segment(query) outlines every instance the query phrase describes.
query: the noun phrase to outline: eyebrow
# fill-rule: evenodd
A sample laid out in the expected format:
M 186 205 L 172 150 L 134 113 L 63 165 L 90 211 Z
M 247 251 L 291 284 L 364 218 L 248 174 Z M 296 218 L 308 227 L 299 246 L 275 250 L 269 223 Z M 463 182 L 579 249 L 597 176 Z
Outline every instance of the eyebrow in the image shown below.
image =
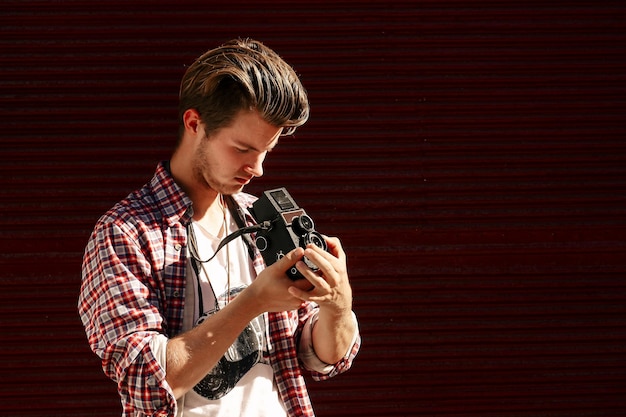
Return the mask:
M 244 147 L 244 148 L 252 150 L 259 153 L 263 152 L 265 152 L 258 149 L 250 144 L 240 140 L 235 139 L 233 140 L 236 146 Z M 271 152 L 275 147 L 277 145 L 279 137 L 276 140 L 272 142 L 271 146 L 267 149 L 267 152 Z

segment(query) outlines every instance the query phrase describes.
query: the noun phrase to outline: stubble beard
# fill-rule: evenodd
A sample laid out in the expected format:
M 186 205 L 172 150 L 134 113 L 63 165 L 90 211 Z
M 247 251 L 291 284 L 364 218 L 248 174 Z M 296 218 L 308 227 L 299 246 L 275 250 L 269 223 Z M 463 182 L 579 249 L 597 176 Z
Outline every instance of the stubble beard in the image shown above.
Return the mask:
M 239 185 L 235 186 L 220 182 L 214 172 L 217 171 L 216 164 L 211 161 L 207 151 L 206 147 L 201 147 L 195 154 L 192 164 L 192 171 L 194 179 L 201 187 L 218 193 L 224 195 L 231 195 L 242 191 L 243 187 Z

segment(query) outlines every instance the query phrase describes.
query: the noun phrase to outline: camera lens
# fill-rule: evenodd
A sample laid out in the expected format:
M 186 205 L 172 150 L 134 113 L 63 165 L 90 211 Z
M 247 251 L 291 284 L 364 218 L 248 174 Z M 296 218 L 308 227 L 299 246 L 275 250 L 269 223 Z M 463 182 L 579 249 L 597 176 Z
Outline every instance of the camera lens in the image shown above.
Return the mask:
M 295 217 L 292 221 L 292 226 L 296 232 L 302 235 L 308 232 L 312 232 L 314 229 L 314 223 L 311 217 L 305 214 Z
M 323 237 L 320 233 L 313 231 L 312 231 L 308 233 L 303 237 L 303 242 L 304 246 L 309 245 L 307 244 L 312 244 L 324 250 L 327 250 L 327 246 L 325 241 Z

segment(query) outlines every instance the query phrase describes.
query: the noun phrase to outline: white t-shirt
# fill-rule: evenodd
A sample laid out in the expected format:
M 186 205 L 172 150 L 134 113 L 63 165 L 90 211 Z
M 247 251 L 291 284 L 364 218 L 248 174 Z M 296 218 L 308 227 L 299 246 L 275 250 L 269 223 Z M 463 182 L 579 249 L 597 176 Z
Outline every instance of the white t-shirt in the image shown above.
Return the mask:
M 286 417 L 286 412 L 277 390 L 272 369 L 268 359 L 268 341 L 267 315 L 263 314 L 253 321 L 228 351 L 209 376 L 178 400 L 179 415 L 187 417 L 193 416 L 230 417 L 234 416 L 251 417 Z M 187 331 L 197 324 L 201 315 L 208 316 L 216 311 L 216 300 L 221 309 L 228 303 L 229 294 L 231 299 L 250 284 L 256 275 L 250 260 L 247 247 L 241 238 L 237 238 L 222 248 L 212 260 L 201 265 L 189 255 L 188 262 L 197 262 L 200 278 L 200 285 L 191 264 L 187 269 L 187 295 L 193 294 L 194 303 L 186 302 L 183 325 L 183 331 Z M 201 260 L 206 260 L 213 255 L 221 239 L 209 233 L 193 221 L 192 226 Z M 222 238 L 238 229 L 230 212 L 226 211 L 226 231 Z

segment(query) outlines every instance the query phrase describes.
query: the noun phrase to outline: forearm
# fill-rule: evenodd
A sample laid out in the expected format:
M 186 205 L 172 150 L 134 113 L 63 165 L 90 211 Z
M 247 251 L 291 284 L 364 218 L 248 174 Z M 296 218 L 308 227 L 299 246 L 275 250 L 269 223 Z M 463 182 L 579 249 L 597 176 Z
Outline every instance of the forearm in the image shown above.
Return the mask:
M 176 398 L 179 398 L 196 385 L 217 363 L 229 347 L 252 319 L 262 313 L 256 308 L 256 304 L 247 298 L 243 292 L 225 307 L 191 330 L 169 340 L 167 346 L 166 361 L 166 379 L 173 391 Z
M 351 347 L 353 342 L 356 330 L 356 326 L 352 311 L 348 309 L 338 312 L 328 311 L 324 309 L 320 309 L 317 322 L 313 328 L 313 347 L 318 358 L 322 361 L 329 364 L 334 364 L 343 358 Z

